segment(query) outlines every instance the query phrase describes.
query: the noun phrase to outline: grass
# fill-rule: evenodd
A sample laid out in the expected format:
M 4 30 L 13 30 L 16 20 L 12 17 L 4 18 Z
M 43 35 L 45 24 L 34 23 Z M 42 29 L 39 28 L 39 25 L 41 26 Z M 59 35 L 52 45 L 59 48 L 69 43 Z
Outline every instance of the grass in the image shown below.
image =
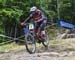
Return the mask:
M 75 51 L 75 39 L 66 39 L 58 40 L 60 39 L 56 40 L 51 40 L 49 44 L 49 48 L 51 49 L 51 48 L 56 51 Z M 25 45 L 19 45 L 15 43 L 9 43 L 11 44 L 7 44 L 0 46 L 0 53 L 5 53 L 17 51 L 24 49 L 25 49 Z M 39 49 L 39 47 L 42 48 L 42 44 L 41 47 L 38 43 L 37 45 Z
M 7 44 L 0 46 L 0 53 L 5 53 L 17 51 L 21 49 L 25 48 L 25 46 L 16 44 L 14 43 L 9 43 L 11 44 Z
M 61 40 L 54 40 L 50 42 L 50 48 L 53 48 L 54 50 L 65 51 L 75 51 L 75 39 L 63 39 Z

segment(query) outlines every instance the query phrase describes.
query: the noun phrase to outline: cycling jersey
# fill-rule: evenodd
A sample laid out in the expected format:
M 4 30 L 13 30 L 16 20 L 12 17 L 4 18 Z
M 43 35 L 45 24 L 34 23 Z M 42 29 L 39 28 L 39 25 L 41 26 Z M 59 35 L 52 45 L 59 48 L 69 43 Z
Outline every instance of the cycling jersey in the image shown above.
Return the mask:
M 43 20 L 47 20 L 46 19 L 43 13 L 39 10 L 35 11 L 37 12 L 32 13 L 31 19 L 32 17 L 35 21 L 39 22 Z

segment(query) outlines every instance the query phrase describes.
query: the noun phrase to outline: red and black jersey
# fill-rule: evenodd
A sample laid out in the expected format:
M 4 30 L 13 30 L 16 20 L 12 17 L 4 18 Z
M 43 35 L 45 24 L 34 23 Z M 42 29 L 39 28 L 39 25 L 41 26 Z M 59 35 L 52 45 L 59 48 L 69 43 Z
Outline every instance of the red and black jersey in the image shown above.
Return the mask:
M 37 10 L 32 16 L 33 19 L 38 20 L 42 18 L 42 14 L 40 10 Z
M 38 22 L 42 21 L 44 17 L 43 13 L 39 10 L 37 10 L 33 15 L 32 13 L 32 18 Z
M 34 11 L 36 12 L 31 12 L 30 15 L 24 22 L 26 22 L 31 18 L 38 22 L 40 22 L 44 20 L 45 18 L 46 20 L 46 18 L 43 13 L 42 11 L 38 10 Z

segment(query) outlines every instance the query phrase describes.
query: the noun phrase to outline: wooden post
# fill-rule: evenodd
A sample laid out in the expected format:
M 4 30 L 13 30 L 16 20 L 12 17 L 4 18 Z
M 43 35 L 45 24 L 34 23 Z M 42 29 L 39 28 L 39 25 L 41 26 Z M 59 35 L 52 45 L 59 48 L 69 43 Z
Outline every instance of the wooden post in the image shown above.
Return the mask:
M 15 25 L 15 31 L 14 38 L 18 37 L 16 36 L 17 34 L 17 22 Z
M 57 0 L 57 9 L 58 19 L 60 19 L 60 5 L 59 0 Z

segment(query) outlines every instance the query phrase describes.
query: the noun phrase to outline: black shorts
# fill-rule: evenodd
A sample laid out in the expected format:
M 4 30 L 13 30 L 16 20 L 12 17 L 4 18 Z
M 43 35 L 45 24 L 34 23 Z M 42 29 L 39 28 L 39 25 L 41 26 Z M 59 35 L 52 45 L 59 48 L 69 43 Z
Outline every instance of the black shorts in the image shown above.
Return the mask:
M 42 20 L 44 21 L 36 22 L 35 23 L 35 29 L 38 29 L 40 26 L 41 30 L 44 30 L 46 26 L 47 20 Z

